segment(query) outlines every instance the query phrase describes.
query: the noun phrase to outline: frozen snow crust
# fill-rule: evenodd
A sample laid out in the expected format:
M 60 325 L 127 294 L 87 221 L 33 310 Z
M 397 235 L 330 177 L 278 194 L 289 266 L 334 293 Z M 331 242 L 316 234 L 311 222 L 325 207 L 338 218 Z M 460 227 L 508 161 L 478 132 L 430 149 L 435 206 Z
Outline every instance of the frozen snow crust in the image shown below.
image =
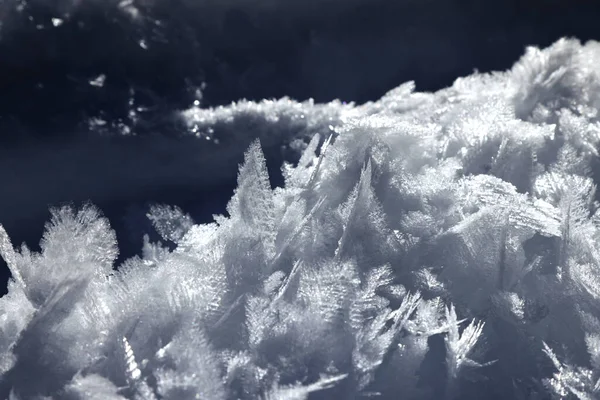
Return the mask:
M 0 236 L 0 250 L 12 273 L 8 294 L 0 299 L 0 351 L 1 395 L 13 399 L 250 399 L 357 398 L 376 395 L 381 398 L 430 399 L 493 399 L 600 398 L 600 222 L 596 192 L 600 130 L 600 44 L 561 40 L 546 50 L 531 48 L 509 72 L 471 75 L 436 93 L 417 93 L 412 82 L 399 86 L 378 101 L 358 106 L 336 102 L 324 106 L 286 100 L 256 103 L 246 102 L 215 109 L 192 109 L 182 115 L 193 131 L 214 140 L 218 130 L 242 131 L 239 116 L 255 121 L 257 131 L 285 135 L 296 128 L 293 147 L 303 152 L 298 164 L 284 164 L 285 187 L 272 190 L 260 141 L 251 142 L 238 173 L 238 187 L 224 215 L 207 224 L 196 224 L 183 210 L 158 204 L 147 214 L 165 244 L 146 241 L 141 255 L 116 266 L 118 247 L 109 223 L 93 206 L 55 209 L 42 239 L 40 253 L 14 248 L 3 229 Z

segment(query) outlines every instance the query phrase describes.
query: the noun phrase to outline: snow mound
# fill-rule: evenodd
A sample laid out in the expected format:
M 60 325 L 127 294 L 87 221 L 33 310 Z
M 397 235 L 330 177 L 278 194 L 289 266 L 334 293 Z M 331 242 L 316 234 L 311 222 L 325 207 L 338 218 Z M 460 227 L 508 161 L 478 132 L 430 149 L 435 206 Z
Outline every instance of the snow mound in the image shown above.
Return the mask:
M 223 215 L 215 216 L 213 223 L 197 224 L 180 208 L 157 205 L 148 214 L 165 244 L 146 239 L 142 254 L 113 269 L 118 252 L 114 231 L 94 207 L 55 209 L 37 254 L 24 247 L 16 251 L 5 232 L 0 230 L 0 251 L 12 273 L 8 294 L 0 299 L 0 365 L 2 395 L 15 399 L 52 398 L 81 399 L 256 399 L 353 398 L 378 394 L 383 398 L 411 399 L 597 398 L 600 385 L 599 339 L 600 317 L 600 222 L 597 199 L 600 92 L 600 44 L 561 40 L 543 51 L 532 47 L 508 72 L 470 75 L 435 93 L 415 93 L 413 82 L 399 86 L 378 101 L 361 105 L 296 103 L 286 100 L 259 103 L 245 102 L 215 109 L 189 109 L 182 116 L 194 134 L 214 141 L 235 136 L 234 145 L 248 147 L 237 176 L 238 186 Z M 305 142 L 299 161 L 283 165 L 284 186 L 272 189 L 263 148 L 291 134 Z

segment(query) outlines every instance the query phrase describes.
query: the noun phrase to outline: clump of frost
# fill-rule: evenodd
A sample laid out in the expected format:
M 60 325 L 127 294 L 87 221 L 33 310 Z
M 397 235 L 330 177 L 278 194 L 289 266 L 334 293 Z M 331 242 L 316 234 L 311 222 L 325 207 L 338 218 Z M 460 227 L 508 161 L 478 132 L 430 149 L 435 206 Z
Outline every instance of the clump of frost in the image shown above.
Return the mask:
M 600 398 L 600 222 L 597 199 L 600 92 L 600 44 L 563 40 L 544 50 L 530 48 L 511 71 L 458 78 L 453 86 L 435 93 L 415 93 L 413 83 L 404 84 L 376 102 L 357 106 L 334 107 L 295 103 L 295 115 L 305 115 L 314 134 L 297 164 L 283 164 L 285 186 L 272 189 L 260 141 L 251 142 L 238 173 L 238 186 L 224 214 L 209 224 L 196 224 L 182 209 L 154 206 L 148 214 L 159 234 L 175 248 L 145 240 L 142 254 L 112 269 L 118 249 L 107 220 L 93 207 L 55 209 L 37 254 L 24 247 L 16 251 L 4 231 L 0 231 L 0 251 L 13 273 L 8 294 L 0 300 L 0 390 L 12 399 L 58 398 L 79 399 L 281 399 L 382 397 L 415 399 Z M 286 112 L 291 102 L 245 103 L 217 109 L 188 111 L 185 117 L 201 131 L 210 125 L 237 132 L 247 128 L 273 134 L 296 125 Z

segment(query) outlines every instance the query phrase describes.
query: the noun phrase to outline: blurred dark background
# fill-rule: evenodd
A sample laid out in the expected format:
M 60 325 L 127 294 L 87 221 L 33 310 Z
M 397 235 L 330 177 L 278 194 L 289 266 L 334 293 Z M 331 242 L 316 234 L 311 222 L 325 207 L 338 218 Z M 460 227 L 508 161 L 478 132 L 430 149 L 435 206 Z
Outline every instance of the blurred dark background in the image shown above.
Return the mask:
M 216 148 L 182 151 L 190 139 L 177 113 L 199 100 L 204 107 L 226 104 L 243 98 L 255 100 L 288 96 L 301 101 L 313 97 L 318 103 L 336 99 L 361 103 L 375 99 L 404 81 L 415 79 L 418 91 L 432 91 L 452 84 L 455 78 L 474 72 L 509 69 L 528 45 L 547 46 L 564 36 L 585 40 L 600 39 L 600 3 L 589 0 L 253 0 L 4 0 L 0 5 L 0 184 L 2 188 L 0 220 L 16 244 L 25 241 L 35 248 L 48 215 L 47 206 L 62 202 L 91 200 L 109 216 L 122 244 L 122 259 L 135 253 L 141 245 L 141 233 L 150 227 L 144 218 L 146 204 L 153 201 L 180 205 L 201 222 L 209 221 L 212 214 L 224 212 L 226 201 L 232 195 L 240 154 L 232 155 L 230 164 L 220 165 L 218 179 L 206 179 L 212 174 L 209 154 L 220 151 Z M 148 143 L 169 139 L 165 152 L 172 160 L 167 173 L 143 154 Z M 96 156 L 79 156 L 65 150 L 74 143 L 102 141 Z M 283 157 L 276 150 L 266 153 L 275 184 L 282 184 L 277 172 Z M 129 185 L 133 180 L 143 182 L 142 186 Z M 183 172 L 189 180 L 176 179 Z

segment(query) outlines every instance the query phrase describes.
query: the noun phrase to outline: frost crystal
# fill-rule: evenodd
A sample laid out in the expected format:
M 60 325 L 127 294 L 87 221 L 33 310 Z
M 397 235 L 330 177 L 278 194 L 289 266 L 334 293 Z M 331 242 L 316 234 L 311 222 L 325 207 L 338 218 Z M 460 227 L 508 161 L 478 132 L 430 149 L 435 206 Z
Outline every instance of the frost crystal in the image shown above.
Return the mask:
M 411 81 L 393 90 L 376 102 L 360 105 L 299 103 L 289 100 L 235 103 L 226 107 L 202 109 L 199 101 L 182 115 L 193 134 L 220 140 L 229 137 L 247 150 L 238 173 L 238 186 L 224 215 L 207 224 L 196 224 L 184 210 L 164 205 L 152 206 L 148 215 L 156 230 L 172 248 L 145 238 L 141 254 L 117 265 L 116 237 L 105 218 L 93 207 L 54 209 L 37 253 L 24 246 L 16 250 L 4 228 L 0 229 L 0 252 L 12 273 L 8 294 L 0 299 L 0 399 L 258 399 L 355 398 L 378 395 L 382 398 L 431 399 L 600 398 L 600 220 L 597 198 L 600 92 L 600 45 L 564 39 L 544 50 L 531 48 L 509 72 L 472 75 L 437 93 L 417 93 Z M 272 188 L 263 148 L 276 146 L 286 134 L 303 153 L 298 162 L 282 165 L 285 186 Z M 122 3 L 132 17 L 137 13 L 132 1 Z

